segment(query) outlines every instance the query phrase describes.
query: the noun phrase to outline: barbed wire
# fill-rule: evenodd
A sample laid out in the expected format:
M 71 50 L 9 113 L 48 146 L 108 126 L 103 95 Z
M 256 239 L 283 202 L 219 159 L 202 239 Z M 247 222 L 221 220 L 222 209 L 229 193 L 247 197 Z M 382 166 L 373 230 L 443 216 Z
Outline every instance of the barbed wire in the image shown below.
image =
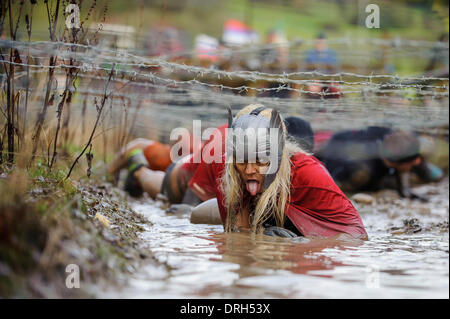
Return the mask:
M 402 93 L 404 90 L 386 89 L 389 87 L 414 88 L 420 89 L 416 93 L 421 95 L 448 96 L 448 86 L 447 85 L 439 86 L 426 86 L 418 84 L 411 85 L 403 84 L 382 84 L 377 87 L 371 87 L 378 84 L 370 81 L 366 82 L 358 82 L 358 85 L 363 86 L 365 89 L 341 90 L 337 92 L 323 91 L 318 92 L 299 88 L 293 88 L 285 85 L 289 83 L 300 84 L 314 84 L 314 80 L 307 82 L 299 82 L 296 80 L 285 80 L 286 83 L 281 84 L 277 87 L 261 88 L 242 85 L 236 87 L 222 84 L 208 83 L 200 81 L 194 78 L 193 79 L 181 81 L 162 77 L 153 72 L 143 73 L 131 70 L 114 71 L 117 73 L 131 75 L 131 79 L 144 78 L 150 81 L 159 81 L 173 86 L 196 85 L 204 86 L 209 88 L 234 91 L 241 93 L 252 91 L 260 93 L 271 92 L 290 91 L 302 94 L 311 94 L 319 96 L 338 96 L 348 94 L 366 94 L 370 92 L 379 92 L 382 88 L 384 93 Z M 111 68 L 101 67 L 93 64 L 88 66 L 84 64 L 80 66 L 75 65 L 59 64 L 51 66 L 49 65 L 39 65 L 0 60 L 1 63 L 19 66 L 35 68 L 62 69 L 76 69 L 83 72 L 94 71 L 105 71 L 109 72 Z M 443 92 L 433 91 L 422 91 L 421 88 L 430 88 L 443 89 L 447 91 Z M 339 81 L 329 81 L 326 83 L 333 83 L 340 84 Z M 375 75 L 368 77 L 377 77 Z
M 446 90 L 449 86 L 444 84 L 440 85 L 414 84 L 394 83 L 391 82 L 387 83 L 379 83 L 371 81 L 370 78 L 376 78 L 377 74 L 372 76 L 367 76 L 369 81 L 353 81 L 353 82 L 342 80 L 342 76 L 337 79 L 320 79 L 320 83 L 328 83 L 336 85 L 360 85 L 378 88 L 382 89 L 390 87 L 425 89 L 441 89 Z M 59 68 L 63 69 L 67 68 L 78 69 L 85 71 L 94 68 L 87 64 L 79 65 L 68 65 L 60 63 L 54 66 L 20 63 L 0 60 L 1 62 L 18 66 L 36 68 Z M 303 84 L 301 85 L 313 84 L 316 80 L 287 79 L 283 78 L 282 82 L 288 84 Z M 444 82 L 448 82 L 448 79 L 444 78 L 433 78 L 420 78 L 426 81 L 438 80 Z M 267 78 L 253 79 L 252 83 L 258 80 L 271 80 Z M 94 70 L 108 70 L 108 68 L 99 69 L 97 66 Z M 136 66 L 136 64 L 121 64 L 127 66 Z M 145 66 L 149 68 L 157 66 L 158 65 Z M 136 73 L 136 77 L 140 75 L 140 73 Z M 32 60 L 36 58 L 31 55 Z M 324 74 L 319 74 L 322 76 L 327 76 Z M 276 82 L 275 80 L 270 82 Z
M 96 51 L 98 59 L 112 59 L 103 61 L 105 63 L 117 63 L 124 66 L 141 68 L 164 67 L 170 70 L 175 69 L 203 76 L 213 74 L 220 78 L 228 78 L 239 77 L 245 80 L 255 81 L 260 80 L 281 81 L 279 82 L 288 81 L 290 77 L 301 76 L 338 77 L 350 77 L 370 79 L 388 79 L 397 81 L 448 81 L 448 78 L 419 76 L 413 77 L 400 77 L 399 75 L 383 74 L 372 74 L 366 75 L 349 72 L 325 73 L 314 71 L 303 71 L 284 73 L 280 74 L 255 71 L 229 71 L 207 68 L 167 61 L 157 57 L 150 58 L 148 57 L 138 56 L 128 52 L 108 49 L 95 46 L 61 42 L 53 42 L 43 41 L 35 43 L 1 40 L 0 47 L 15 48 L 19 44 L 25 46 L 44 44 L 46 45 L 45 52 L 50 53 L 58 53 L 66 58 L 82 58 L 86 56 L 86 52 L 80 54 L 71 50 L 64 52 L 58 49 L 60 46 L 68 48 L 73 47 L 81 49 Z M 111 56 L 103 56 L 98 54 L 104 52 L 112 54 Z M 134 59 L 134 62 L 128 62 L 124 61 L 125 58 Z M 49 51 L 50 47 L 55 47 L 54 52 Z
M 275 106 L 284 112 L 300 115 L 311 120 L 317 115 L 324 117 L 321 113 L 326 109 L 328 120 L 322 124 L 315 124 L 315 126 L 328 129 L 345 126 L 350 127 L 386 122 L 386 119 L 397 126 L 406 123 L 412 127 L 429 127 L 448 124 L 448 109 L 439 105 L 426 107 L 409 105 L 405 106 L 401 102 L 390 101 L 382 97 L 328 100 L 319 102 L 313 99 L 285 99 L 263 98 L 197 90 L 189 91 L 178 88 L 169 88 L 159 85 L 152 85 L 152 88 L 166 89 L 166 93 L 162 92 L 141 92 L 133 93 L 129 91 L 119 94 L 112 93 L 110 98 L 119 99 L 125 99 L 136 104 L 144 100 L 145 104 L 141 111 L 144 118 L 152 118 L 157 119 L 160 125 L 155 124 L 160 130 L 169 132 L 166 125 L 168 119 L 184 125 L 189 125 L 189 121 L 201 117 L 205 114 L 219 118 L 223 118 L 225 107 L 230 104 L 235 105 L 234 109 L 239 109 L 243 105 L 254 103 L 261 103 L 271 106 Z M 104 92 L 100 89 L 91 89 L 87 83 L 87 87 L 78 87 L 77 92 L 80 97 L 88 95 L 95 96 L 101 96 Z M 116 78 L 116 81 L 124 83 L 126 80 Z M 103 79 L 100 77 L 85 75 L 95 79 Z M 35 93 L 43 96 L 43 92 L 39 90 Z M 174 121 L 180 114 L 184 115 L 179 119 Z M 139 86 L 144 83 L 136 82 L 135 84 Z M 347 123 L 351 117 L 351 125 Z M 120 101 L 115 106 L 121 106 Z M 341 119 L 346 124 L 340 123 Z
M 229 105 L 236 110 L 247 104 L 259 103 L 278 108 L 283 114 L 300 116 L 310 121 L 314 129 L 334 130 L 372 125 L 387 125 L 436 132 L 448 131 L 448 78 L 435 76 L 401 76 L 389 74 L 362 74 L 351 72 L 338 72 L 331 74 L 315 71 L 299 71 L 287 73 L 274 73 L 244 70 L 230 71 L 208 68 L 165 60 L 161 57 L 144 57 L 133 53 L 88 45 L 58 42 L 25 42 L 0 40 L 0 48 L 30 49 L 30 63 L 23 63 L 27 60 L 22 53 L 22 61 L 14 61 L 6 52 L 0 64 L 17 66 L 15 78 L 17 90 L 26 90 L 27 86 L 20 82 L 27 74 L 25 67 L 31 74 L 29 92 L 36 100 L 43 99 L 45 92 L 37 86 L 41 74 L 53 68 L 56 83 L 71 69 L 77 70 L 76 87 L 71 88 L 74 94 L 72 104 L 81 106 L 83 98 L 101 96 L 113 64 L 123 69 L 114 68 L 113 84 L 129 84 L 124 91 L 115 92 L 113 86 L 110 97 L 115 102 L 111 104 L 113 116 L 121 116 L 122 111 L 130 108 L 137 113 L 139 103 L 143 104 L 135 125 L 143 132 L 154 129 L 167 135 L 177 125 L 188 126 L 193 119 L 203 119 L 205 124 L 220 125 L 224 120 L 224 108 Z M 321 85 L 338 88 L 337 92 L 325 89 L 320 91 L 308 89 L 312 85 Z M 59 56 L 56 66 L 36 62 L 48 59 L 52 55 Z M 298 94 L 283 99 L 277 95 L 284 92 Z M 61 89 L 56 84 L 53 89 L 56 102 Z M 76 61 L 73 65 L 68 64 L 69 59 Z M 95 108 L 90 107 L 90 112 L 95 112 Z M 39 104 L 34 104 L 32 108 L 38 108 Z M 443 48 L 448 51 L 448 46 Z

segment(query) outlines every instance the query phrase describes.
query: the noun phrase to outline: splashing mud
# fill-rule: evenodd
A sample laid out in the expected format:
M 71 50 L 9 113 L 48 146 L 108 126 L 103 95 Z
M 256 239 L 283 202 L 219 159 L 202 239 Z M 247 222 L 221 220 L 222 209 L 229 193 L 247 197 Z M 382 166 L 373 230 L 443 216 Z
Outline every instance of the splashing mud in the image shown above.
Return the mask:
M 449 235 L 448 228 L 449 206 L 449 182 L 447 178 L 439 183 L 426 185 L 415 188 L 416 192 L 431 197 L 430 202 L 424 203 L 399 198 L 394 192 L 384 191 L 372 194 L 374 200 L 369 204 L 356 204 L 369 234 L 369 241 L 345 241 L 313 239 L 307 243 L 292 243 L 285 239 L 242 233 L 224 234 L 222 226 L 191 224 L 188 215 L 177 216 L 167 215 L 151 200 L 134 202 L 134 209 L 145 216 L 154 226 L 146 226 L 143 238 L 161 266 L 149 265 L 139 270 L 119 294 L 124 297 L 139 298 L 442 298 L 449 298 Z

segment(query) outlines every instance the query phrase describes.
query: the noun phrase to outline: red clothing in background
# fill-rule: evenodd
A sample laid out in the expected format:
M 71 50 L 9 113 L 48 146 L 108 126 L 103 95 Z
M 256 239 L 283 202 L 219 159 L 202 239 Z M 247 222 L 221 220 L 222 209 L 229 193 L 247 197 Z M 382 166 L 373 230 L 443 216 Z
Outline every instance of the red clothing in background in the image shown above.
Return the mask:
M 223 164 L 215 163 L 210 163 L 204 158 L 209 156 L 209 160 L 215 160 L 214 155 L 216 155 L 219 162 L 223 163 L 226 143 L 227 125 L 222 125 L 216 129 L 210 139 L 202 146 L 202 152 L 201 163 L 196 164 L 195 172 L 188 185 L 191 190 L 203 201 L 216 197 L 216 187 L 219 183 L 218 179 L 220 175 L 217 174 L 217 165 L 223 165 L 220 167 L 224 167 Z M 191 169 L 193 164 L 185 165 Z M 213 150 L 218 150 L 219 154 L 215 154 Z

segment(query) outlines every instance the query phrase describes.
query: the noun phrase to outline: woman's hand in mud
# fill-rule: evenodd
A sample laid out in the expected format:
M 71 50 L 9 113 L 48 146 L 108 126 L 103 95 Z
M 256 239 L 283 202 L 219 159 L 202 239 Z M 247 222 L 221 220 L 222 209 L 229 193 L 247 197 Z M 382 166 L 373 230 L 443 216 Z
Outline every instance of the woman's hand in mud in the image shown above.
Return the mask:
M 415 199 L 417 199 L 424 202 L 428 202 L 428 198 L 425 197 L 421 195 L 417 195 L 417 194 L 411 191 L 410 186 L 409 176 L 409 172 L 400 172 L 396 174 L 397 188 L 397 190 L 400 196 L 404 198 Z

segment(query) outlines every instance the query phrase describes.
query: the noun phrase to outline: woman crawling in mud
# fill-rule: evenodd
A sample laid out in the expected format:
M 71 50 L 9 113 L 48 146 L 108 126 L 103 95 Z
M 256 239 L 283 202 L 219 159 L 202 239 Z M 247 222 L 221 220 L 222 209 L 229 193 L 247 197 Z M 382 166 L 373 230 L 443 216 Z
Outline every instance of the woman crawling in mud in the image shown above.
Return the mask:
M 166 194 L 175 192 L 178 202 L 182 201 L 184 188 L 201 202 L 216 197 L 221 220 L 226 232 L 247 231 L 254 233 L 263 233 L 270 236 L 291 237 L 299 236 L 328 238 L 341 236 L 362 239 L 367 239 L 367 234 L 357 211 L 350 201 L 338 187 L 322 164 L 314 157 L 286 137 L 286 127 L 278 112 L 260 105 L 250 105 L 242 109 L 233 120 L 230 113 L 228 125 L 218 128 L 209 141 L 204 144 L 202 149 L 208 151 L 202 153 L 201 162 L 195 165 L 187 160 L 173 164 L 173 168 L 157 179 L 152 179 L 153 172 L 143 164 L 134 166 L 139 168 L 132 174 L 142 188 L 154 197 L 156 189 Z M 188 165 L 189 176 L 184 182 L 171 184 L 178 179 L 171 177 Z M 277 139 L 273 139 L 268 132 L 279 132 Z M 211 156 L 216 152 L 214 161 L 207 160 L 206 152 Z M 256 136 L 246 136 L 250 132 L 256 132 Z M 206 203 L 199 205 L 204 207 Z
M 234 119 L 229 119 L 229 129 L 233 130 L 227 136 L 227 149 L 221 163 L 211 163 L 216 182 L 216 193 L 221 217 L 226 232 L 247 229 L 254 232 L 263 232 L 267 235 L 276 235 L 284 237 L 304 236 L 309 237 L 333 237 L 345 234 L 355 238 L 366 239 L 367 235 L 358 212 L 335 183 L 324 167 L 313 156 L 309 155 L 295 144 L 286 139 L 286 127 L 277 111 L 259 106 L 248 106 L 239 112 Z M 249 128 L 261 133 L 254 139 L 244 136 Z M 268 129 L 278 131 L 278 139 L 270 138 L 270 134 L 263 134 Z M 250 145 L 251 140 L 256 140 L 256 145 Z M 277 143 L 277 147 L 273 147 L 273 143 Z

